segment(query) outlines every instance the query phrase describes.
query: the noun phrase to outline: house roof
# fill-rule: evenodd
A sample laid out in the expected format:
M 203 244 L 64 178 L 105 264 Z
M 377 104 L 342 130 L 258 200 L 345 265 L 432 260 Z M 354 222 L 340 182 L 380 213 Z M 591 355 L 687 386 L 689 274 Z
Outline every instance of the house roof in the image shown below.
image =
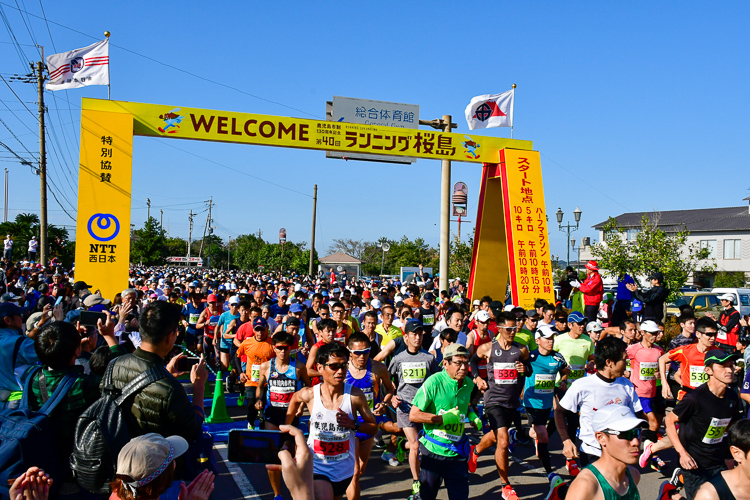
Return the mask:
M 339 264 L 343 263 L 350 264 L 361 264 L 361 261 L 345 253 L 341 252 L 337 252 L 328 256 L 323 257 L 319 259 L 321 263 L 328 264 Z
M 641 219 L 644 214 L 651 220 L 657 216 L 660 229 L 673 228 L 677 230 L 686 230 L 690 232 L 704 232 L 750 230 L 750 214 L 747 206 L 733 207 L 653 212 L 639 212 L 622 214 L 616 217 L 618 224 L 623 227 L 640 227 Z M 606 220 L 592 227 L 600 231 L 606 223 Z

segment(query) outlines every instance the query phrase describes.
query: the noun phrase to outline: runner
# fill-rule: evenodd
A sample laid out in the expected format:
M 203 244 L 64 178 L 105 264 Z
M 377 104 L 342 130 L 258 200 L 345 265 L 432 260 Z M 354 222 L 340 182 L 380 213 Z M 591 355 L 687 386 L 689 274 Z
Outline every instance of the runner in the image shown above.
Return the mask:
M 375 416 L 378 423 L 384 421 L 383 415 L 393 396 L 394 389 L 386 367 L 381 363 L 369 359 L 370 353 L 370 342 L 364 334 L 358 332 L 351 335 L 348 342 L 349 357 L 349 365 L 346 376 L 346 383 L 363 391 L 370 409 Z M 367 465 L 373 445 L 373 439 L 375 432 L 369 434 L 357 431 L 356 433 L 358 461 L 358 477 L 363 475 Z M 347 489 L 347 499 L 359 498 L 360 494 L 359 480 L 352 482 Z M 359 422 L 364 423 L 360 415 Z
M 264 430 L 278 430 L 280 425 L 286 424 L 286 413 L 293 395 L 297 391 L 301 389 L 302 385 L 309 386 L 310 382 L 304 365 L 290 357 L 291 346 L 296 345 L 297 339 L 287 332 L 280 332 L 273 336 L 272 340 L 275 357 L 263 363 L 260 367 L 260 376 L 256 389 L 255 396 L 256 400 L 255 405 L 256 410 L 263 410 Z M 269 470 L 268 474 L 274 494 L 274 500 L 283 500 L 281 493 L 281 473 Z M 296 417 L 291 424 L 297 427 L 298 423 Z
M 445 351 L 444 370 L 427 378 L 417 392 L 413 399 L 409 417 L 410 421 L 424 426 L 424 435 L 419 439 L 421 458 L 419 481 L 419 498 L 423 500 L 435 500 L 441 484 L 444 480 L 449 500 L 465 500 L 469 498 L 469 490 L 467 458 L 469 454 L 469 442 L 464 430 L 465 422 L 473 422 L 477 429 L 481 429 L 481 421 L 477 415 L 470 411 L 469 403 L 474 384 L 465 378 L 468 373 L 469 364 L 468 351 L 463 345 L 455 343 L 450 345 Z
M 222 310 L 219 305 L 219 301 L 218 296 L 212 293 L 208 295 L 206 302 L 207 306 L 201 313 L 196 324 L 196 329 L 203 330 L 203 352 L 206 358 L 207 362 L 213 357 L 215 367 L 218 357 L 218 344 L 215 339 L 215 330 L 219 320 Z
M 391 340 L 402 336 L 403 332 L 397 327 L 392 324 L 394 319 L 395 311 L 394 307 L 389 304 L 385 304 L 382 308 L 381 318 L 383 322 L 375 327 L 375 331 L 379 336 L 378 342 L 380 346 L 385 346 Z
M 240 358 L 236 354 L 238 346 L 236 341 L 238 332 L 242 325 L 251 320 L 250 312 L 251 308 L 249 301 L 241 300 L 238 306 L 238 318 L 230 320 L 225 329 L 222 335 L 223 339 L 228 339 L 230 343 L 230 365 L 232 369 L 227 379 L 226 386 L 226 390 L 230 393 L 234 392 L 234 386 L 240 374 L 245 371 L 241 364 Z
M 327 344 L 334 342 L 334 333 L 337 326 L 335 321 L 331 319 L 322 319 L 319 323 L 319 334 L 318 336 L 320 340 L 311 347 L 306 365 L 308 376 L 310 377 L 312 386 L 318 385 L 322 380 L 319 373 L 315 367 L 317 366 L 317 353 L 320 348 Z
M 345 346 L 352 331 L 351 327 L 345 322 L 346 316 L 346 309 L 343 303 L 337 301 L 332 304 L 330 308 L 331 316 L 336 323 L 336 329 L 334 333 L 334 340 L 339 343 Z
M 621 339 L 606 337 L 598 344 L 594 353 L 596 374 L 575 381 L 568 389 L 555 410 L 555 419 L 558 431 L 563 442 L 563 453 L 569 461 L 580 457 L 582 465 L 587 465 L 594 462 L 602 453 L 599 442 L 592 427 L 592 419 L 595 412 L 608 405 L 617 403 L 629 407 L 635 414 L 642 413 L 641 403 L 633 385 L 629 380 L 622 378 L 626 365 L 626 345 Z M 580 420 L 579 437 L 582 443 L 580 456 L 572 439 L 575 435 L 569 434 L 565 424 L 565 415 L 579 414 Z
M 403 431 L 407 441 L 406 447 L 409 451 L 409 464 L 413 479 L 412 492 L 412 500 L 421 500 L 419 477 L 419 446 L 418 441 L 419 433 L 422 429 L 422 425 L 412 422 L 409 417 L 414 396 L 427 378 L 441 370 L 434 357 L 422 348 L 425 329 L 418 320 L 412 320 L 406 323 L 404 337 L 406 349 L 395 355 L 389 366 L 389 371 L 397 385 L 396 394 L 391 400 L 391 404 L 396 411 L 397 419 L 397 428 Z
M 348 353 L 347 348 L 332 340 L 329 344 L 321 346 L 316 353 L 315 372 L 322 375 L 322 383 L 311 388 L 306 387 L 294 394 L 287 411 L 287 424 L 291 424 L 302 403 L 306 405 L 310 415 L 310 431 L 308 439 L 308 445 L 313 456 L 313 485 L 315 498 L 340 500 L 352 482 L 358 482 L 355 432 L 374 434 L 378 429 L 363 391 L 344 382 L 348 365 Z M 335 327 L 330 327 L 331 336 Z M 357 416 L 362 416 L 361 424 Z
M 525 375 L 525 389 L 523 395 L 523 402 L 531 427 L 529 433 L 535 444 L 537 457 L 541 460 L 547 474 L 552 473 L 551 460 L 548 447 L 549 436 L 546 429 L 553 406 L 555 382 L 557 375 L 560 374 L 562 384 L 566 383 L 567 376 L 570 371 L 568 364 L 563 356 L 553 351 L 555 333 L 552 327 L 546 325 L 538 328 L 535 335 L 538 348 L 529 354 L 529 362 L 530 372 Z
M 583 378 L 588 369 L 593 366 L 594 354 L 594 346 L 592 341 L 587 335 L 583 334 L 586 320 L 580 312 L 574 311 L 567 316 L 567 326 L 568 332 L 555 336 L 554 350 L 561 354 L 569 365 L 570 371 L 568 375 L 566 384 L 561 384 L 561 376 L 557 376 L 555 392 L 557 402 L 562 399 L 574 382 Z M 566 424 L 567 435 L 575 437 L 579 424 L 579 417 L 577 413 L 565 412 L 563 416 Z M 571 475 L 575 477 L 580 469 L 574 458 L 567 458 L 566 463 L 566 468 Z M 548 425 L 547 430 L 550 435 L 559 429 L 556 416 L 555 422 Z
M 240 381 L 245 383 L 245 395 L 248 402 L 248 410 L 247 417 L 249 429 L 257 427 L 256 422 L 258 414 L 258 409 L 256 406 L 256 390 L 260 377 L 260 369 L 262 364 L 275 356 L 274 350 L 268 337 L 268 326 L 266 321 L 262 318 L 258 317 L 253 321 L 252 326 L 254 332 L 254 336 L 244 340 L 239 347 L 237 352 L 237 356 L 246 356 L 247 361 L 246 366 L 246 372 L 240 375 Z
M 502 313 L 497 319 L 500 334 L 492 342 L 480 346 L 471 361 L 472 373 L 479 374 L 479 361 L 485 359 L 488 369 L 488 382 L 477 375 L 474 380 L 479 390 L 484 392 L 484 413 L 487 417 L 492 432 L 485 434 L 479 444 L 472 447 L 469 459 L 469 469 L 476 470 L 477 455 L 496 442 L 495 460 L 500 478 L 503 498 L 507 500 L 517 500 L 518 496 L 509 483 L 508 470 L 508 449 L 509 439 L 508 430 L 518 413 L 519 398 L 522 390 L 522 385 L 519 381 L 519 375 L 527 371 L 524 362 L 528 360 L 529 354 L 528 349 L 514 342 L 516 331 L 516 319 L 507 313 Z
M 750 449 L 750 420 L 743 418 L 731 425 L 727 431 L 729 448 L 733 459 L 738 465 L 732 469 L 718 474 L 702 485 L 695 497 L 695 500 L 750 500 L 750 457 L 748 453 Z
M 230 359 L 233 335 L 225 336 L 228 324 L 232 321 L 238 320 L 240 316 L 238 311 L 239 307 L 239 296 L 234 295 L 228 299 L 229 310 L 221 314 L 217 326 L 216 334 L 219 340 L 220 370 L 227 374 L 226 383 L 229 384 Z
M 740 401 L 737 395 L 726 387 L 732 382 L 735 369 L 735 361 L 739 356 L 727 353 L 720 349 L 713 349 L 705 353 L 704 370 L 709 379 L 685 396 L 665 420 L 666 431 L 680 457 L 684 486 L 685 497 L 689 500 L 693 499 L 701 485 L 715 476 L 725 469 L 733 467 L 728 442 L 724 439 L 727 427 L 742 416 Z M 675 426 L 679 423 L 679 431 Z
M 535 350 L 537 346 L 534 340 L 534 336 L 541 316 L 533 309 L 531 310 L 525 311 L 525 318 L 523 324 L 516 334 L 515 339 L 516 343 L 525 346 L 530 351 Z
M 183 325 L 186 330 L 185 343 L 189 350 L 196 350 L 199 354 L 203 352 L 203 346 L 202 339 L 203 335 L 197 327 L 197 324 L 202 312 L 205 308 L 205 304 L 202 303 L 202 295 L 198 292 L 194 292 L 189 294 L 190 302 L 182 309 Z
M 673 361 L 680 363 L 680 382 L 681 388 L 677 396 L 678 401 L 682 400 L 684 395 L 704 384 L 708 379 L 703 363 L 706 353 L 714 347 L 718 328 L 717 323 L 711 318 L 704 316 L 695 322 L 695 334 L 697 343 L 685 345 L 672 350 L 660 357 L 659 362 L 659 372 L 662 379 L 662 391 L 665 399 L 673 399 L 672 393 L 665 376 L 666 362 Z

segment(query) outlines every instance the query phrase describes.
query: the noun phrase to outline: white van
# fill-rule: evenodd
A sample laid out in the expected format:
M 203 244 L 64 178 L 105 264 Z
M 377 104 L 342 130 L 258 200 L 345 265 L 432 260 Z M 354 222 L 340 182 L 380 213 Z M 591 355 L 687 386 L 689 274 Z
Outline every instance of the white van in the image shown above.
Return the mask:
M 713 288 L 710 292 L 722 294 L 726 293 L 734 295 L 735 297 L 734 307 L 740 312 L 741 316 L 750 315 L 750 289 L 746 288 Z

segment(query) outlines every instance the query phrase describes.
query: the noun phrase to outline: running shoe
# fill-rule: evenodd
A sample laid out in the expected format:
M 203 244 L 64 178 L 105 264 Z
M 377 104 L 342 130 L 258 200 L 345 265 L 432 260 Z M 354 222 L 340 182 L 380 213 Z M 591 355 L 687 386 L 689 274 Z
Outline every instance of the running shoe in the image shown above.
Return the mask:
M 230 394 L 234 392 L 234 385 L 231 380 L 231 376 L 227 376 L 225 383 L 226 392 Z M 278 499 L 273 499 L 276 500 Z
M 548 475 L 548 479 L 550 482 L 550 489 L 548 494 L 545 498 L 545 500 L 561 500 L 560 493 L 561 487 L 565 486 L 565 483 L 561 476 L 555 473 L 551 473 Z
M 575 460 L 566 460 L 566 466 L 565 464 L 566 469 L 571 476 L 575 477 L 580 473 L 580 469 L 578 465 Z
M 468 468 L 470 473 L 475 473 L 477 469 L 477 464 L 478 456 L 475 452 L 475 450 L 476 446 L 471 446 L 470 455 L 469 454 L 468 464 Z
M 677 487 L 669 481 L 664 481 L 661 485 L 658 496 L 657 495 L 657 500 L 671 500 L 671 495 L 677 491 Z
M 676 487 L 679 488 L 683 486 L 684 482 L 682 474 L 683 470 L 679 467 L 677 467 L 673 472 L 671 478 L 669 482 Z
M 512 428 L 508 430 L 509 442 L 508 446 L 510 453 L 514 453 L 515 447 L 518 442 L 517 436 L 517 432 L 515 428 Z
M 666 464 L 661 458 L 655 455 L 651 457 L 650 464 L 651 468 L 657 472 L 661 473 Z
M 502 487 L 501 494 L 502 492 L 502 498 L 505 500 L 519 500 L 519 498 L 517 494 L 510 484 L 506 484 L 506 485 Z
M 386 444 L 383 438 L 381 436 L 380 439 L 376 440 L 374 444 L 374 447 L 378 449 L 384 449 L 386 446 Z
M 390 466 L 394 466 L 395 467 L 400 465 L 400 462 L 397 460 L 395 455 L 386 451 L 385 450 L 381 456 L 382 460 L 389 463 Z
M 245 395 L 244 393 L 240 393 L 240 394 L 238 397 L 237 406 L 239 407 L 244 406 L 245 400 Z
M 397 460 L 402 464 L 406 459 L 406 449 L 405 447 L 406 439 L 402 437 L 397 437 L 396 448 L 396 453 L 395 455 Z
M 651 450 L 654 443 L 649 440 L 644 441 L 643 451 L 639 458 L 639 466 L 644 469 L 648 464 L 652 453 Z
M 530 441 L 530 437 L 527 432 L 524 428 L 523 428 L 516 430 L 516 438 L 518 443 L 524 445 L 528 444 Z
M 421 495 L 420 490 L 421 484 L 419 480 L 414 480 L 412 486 L 412 493 L 409 498 L 409 500 L 421 500 Z

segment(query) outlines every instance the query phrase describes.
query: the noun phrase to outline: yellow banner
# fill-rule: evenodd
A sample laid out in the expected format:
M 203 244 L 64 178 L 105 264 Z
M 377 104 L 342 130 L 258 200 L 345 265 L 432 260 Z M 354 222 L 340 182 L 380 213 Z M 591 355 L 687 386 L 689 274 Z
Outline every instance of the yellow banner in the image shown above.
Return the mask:
M 538 151 L 519 151 L 506 149 L 501 159 L 501 169 L 504 207 L 511 287 L 513 303 L 526 309 L 533 309 L 535 300 L 540 297 L 554 304 L 554 295 L 551 264 L 551 255 L 549 245 L 540 158 Z
M 130 238 L 130 225 L 132 166 L 133 116 L 127 113 L 116 113 L 83 109 L 81 117 L 81 144 L 78 189 L 78 215 L 77 219 L 75 277 L 92 285 L 92 291 L 101 290 L 103 297 L 111 299 L 128 286 Z
M 83 98 L 82 109 L 132 114 L 135 120 L 133 131 L 135 135 L 238 143 L 356 153 L 362 153 L 481 163 L 486 162 L 495 163 L 499 161 L 499 151 L 504 148 L 532 150 L 532 141 L 517 140 L 468 134 L 432 132 L 421 130 L 367 125 L 204 109 L 177 106 L 90 99 Z

